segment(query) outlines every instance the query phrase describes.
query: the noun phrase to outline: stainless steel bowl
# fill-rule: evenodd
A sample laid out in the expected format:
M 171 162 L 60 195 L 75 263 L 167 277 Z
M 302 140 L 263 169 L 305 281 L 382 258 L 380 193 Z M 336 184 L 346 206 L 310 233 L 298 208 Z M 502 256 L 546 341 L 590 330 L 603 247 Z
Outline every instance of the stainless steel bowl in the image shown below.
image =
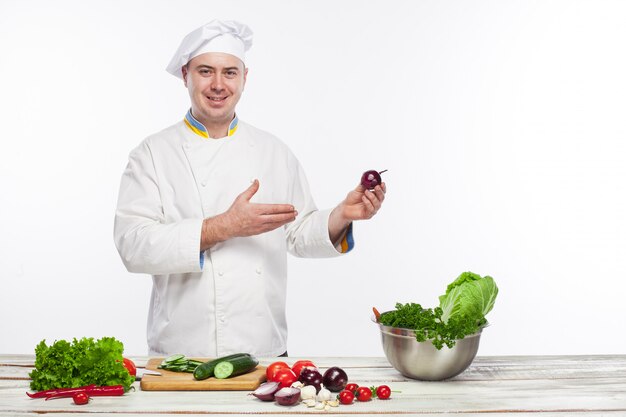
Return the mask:
M 410 329 L 386 326 L 379 323 L 373 318 L 380 328 L 383 348 L 386 356 L 391 365 L 403 375 L 410 378 L 419 380 L 436 381 L 452 378 L 466 370 L 472 362 L 478 351 L 482 328 L 476 333 L 457 341 L 451 349 L 444 345 L 441 350 L 437 350 L 430 341 L 417 342 L 414 331 Z

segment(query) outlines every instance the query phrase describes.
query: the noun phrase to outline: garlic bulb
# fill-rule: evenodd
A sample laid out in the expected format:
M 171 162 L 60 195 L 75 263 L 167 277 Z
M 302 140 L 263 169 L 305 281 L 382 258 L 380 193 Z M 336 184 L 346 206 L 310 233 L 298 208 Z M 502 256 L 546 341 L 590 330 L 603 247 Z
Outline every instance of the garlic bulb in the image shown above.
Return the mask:
M 329 401 L 332 399 L 332 395 L 330 391 L 328 389 L 324 388 L 322 388 L 317 395 L 317 400 L 320 401 Z
M 316 396 L 316 390 L 315 386 L 311 385 L 308 385 L 301 388 L 300 397 L 303 400 L 312 399 L 314 400 Z

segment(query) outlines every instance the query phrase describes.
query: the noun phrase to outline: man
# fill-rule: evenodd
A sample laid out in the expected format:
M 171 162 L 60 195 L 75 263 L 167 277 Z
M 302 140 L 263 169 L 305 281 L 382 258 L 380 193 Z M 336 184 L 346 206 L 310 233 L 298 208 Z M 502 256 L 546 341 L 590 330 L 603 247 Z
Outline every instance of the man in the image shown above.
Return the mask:
M 316 210 L 302 167 L 286 145 L 272 135 L 240 121 L 235 111 L 246 82 L 245 52 L 252 44 L 252 33 L 247 26 L 231 21 L 212 21 L 186 36 L 166 70 L 182 79 L 191 99 L 191 107 L 182 121 L 145 139 L 130 155 L 127 167 L 122 177 L 115 220 L 115 244 L 128 271 L 154 275 L 148 322 L 148 342 L 151 355 L 186 354 L 192 356 L 216 357 L 236 352 L 247 352 L 262 356 L 279 356 L 287 351 L 287 326 L 285 314 L 287 279 L 287 251 L 299 257 L 332 257 L 352 249 L 352 221 L 371 218 L 381 206 L 385 193 L 384 183 L 371 192 L 357 187 L 333 210 Z

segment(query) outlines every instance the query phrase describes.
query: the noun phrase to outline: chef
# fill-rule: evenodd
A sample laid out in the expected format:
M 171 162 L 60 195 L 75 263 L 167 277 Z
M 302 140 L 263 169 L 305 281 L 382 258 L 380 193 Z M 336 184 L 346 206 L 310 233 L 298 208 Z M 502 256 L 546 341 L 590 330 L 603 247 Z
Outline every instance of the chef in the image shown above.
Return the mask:
M 114 225 L 115 243 L 124 264 L 130 272 L 152 274 L 153 285 L 148 317 L 147 334 L 150 355 L 167 355 L 177 353 L 201 357 L 215 357 L 238 352 L 247 352 L 264 357 L 285 355 L 287 350 L 286 292 L 287 288 L 287 252 L 299 257 L 334 257 L 350 251 L 353 246 L 352 225 L 355 220 L 369 219 L 380 209 L 386 190 L 384 183 L 369 192 L 358 185 L 334 209 L 318 210 L 312 198 L 304 172 L 295 156 L 284 143 L 271 134 L 256 128 L 239 119 L 235 109 L 244 89 L 248 72 L 244 55 L 252 43 L 252 31 L 246 25 L 233 21 L 213 21 L 187 34 L 167 68 L 168 72 L 182 80 L 189 93 L 191 106 L 180 122 L 148 137 L 132 151 L 121 181 Z

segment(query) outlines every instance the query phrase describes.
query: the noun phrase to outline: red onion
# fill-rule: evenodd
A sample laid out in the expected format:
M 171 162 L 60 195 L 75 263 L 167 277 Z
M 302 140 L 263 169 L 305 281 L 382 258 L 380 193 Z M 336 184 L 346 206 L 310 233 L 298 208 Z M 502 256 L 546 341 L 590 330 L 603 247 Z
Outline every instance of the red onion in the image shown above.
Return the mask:
M 305 385 L 311 385 L 315 386 L 317 394 L 320 391 L 322 382 L 322 376 L 320 372 L 315 368 L 303 368 L 298 379 L 301 382 Z
M 274 394 L 274 398 L 279 405 L 290 406 L 296 404 L 300 399 L 300 389 L 291 387 L 286 387 L 281 389 Z
M 338 392 L 342 390 L 346 387 L 348 381 L 348 377 L 345 371 L 338 367 L 331 367 L 324 373 L 323 378 L 323 383 L 325 387 L 329 390 L 334 392 Z
M 384 170 L 379 172 L 375 170 L 368 170 L 362 174 L 361 180 L 361 184 L 364 188 L 368 190 L 372 190 L 378 185 L 382 184 L 381 174 L 388 170 Z
M 275 394 L 280 388 L 280 384 L 277 382 L 265 382 L 258 387 L 252 394 L 257 398 L 263 401 L 273 401 L 275 398 Z

